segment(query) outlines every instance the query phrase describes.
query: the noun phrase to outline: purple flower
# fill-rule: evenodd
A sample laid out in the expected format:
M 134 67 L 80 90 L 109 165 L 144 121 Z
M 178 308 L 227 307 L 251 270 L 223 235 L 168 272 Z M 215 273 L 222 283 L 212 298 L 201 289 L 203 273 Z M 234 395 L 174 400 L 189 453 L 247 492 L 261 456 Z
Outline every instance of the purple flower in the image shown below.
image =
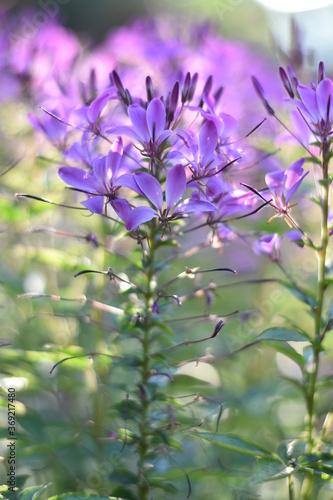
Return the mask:
M 184 168 L 181 164 L 177 164 L 168 171 L 165 184 L 165 196 L 166 208 L 163 209 L 163 193 L 161 185 L 156 178 L 149 174 L 144 172 L 138 172 L 133 176 L 136 186 L 131 187 L 138 193 L 146 197 L 154 208 L 146 206 L 140 206 L 133 209 L 126 221 L 126 228 L 130 231 L 135 229 L 141 224 L 149 221 L 157 217 L 164 228 L 168 227 L 168 223 L 181 217 L 186 213 L 196 211 L 215 211 L 215 206 L 206 201 L 199 201 L 188 199 L 181 203 L 179 203 L 184 194 L 186 187 L 186 176 Z
M 310 87 L 300 84 L 297 85 L 297 93 L 300 100 L 293 98 L 288 101 L 295 105 L 296 105 L 300 112 L 301 112 L 305 119 L 309 120 L 313 130 L 313 133 L 320 136 L 326 136 L 331 130 L 333 123 L 333 84 L 330 78 L 324 78 L 324 73 L 323 64 L 319 63 L 320 75 L 318 79 L 318 84 L 316 88 Z M 289 90 L 289 95 L 292 95 Z
M 84 143 L 88 138 L 91 133 L 96 136 L 98 136 L 105 131 L 106 126 L 102 124 L 101 119 L 101 115 L 109 100 L 114 99 L 118 99 L 117 94 L 117 90 L 115 86 L 113 86 L 106 90 L 96 99 L 88 106 L 85 106 L 74 111 L 85 124 L 84 126 L 85 132 L 83 135 L 82 140 Z
M 125 135 L 140 143 L 142 147 L 141 154 L 149 158 L 153 168 L 155 161 L 163 151 L 167 140 L 173 132 L 166 129 L 166 109 L 160 98 L 153 98 L 148 106 L 147 110 L 136 104 L 128 105 L 128 114 L 132 123 L 132 127 L 128 126 L 117 126 L 107 130 L 108 133 L 119 135 Z
M 271 203 L 271 204 L 278 212 L 278 216 L 285 216 L 290 208 L 289 201 L 301 184 L 303 180 L 310 171 L 303 173 L 303 165 L 306 159 L 302 158 L 291 165 L 289 168 L 284 171 L 281 170 L 270 173 L 265 176 L 265 180 L 270 192 L 274 198 L 275 204 Z
M 65 149 L 67 135 L 68 135 L 67 125 L 61 121 L 57 120 L 49 115 L 44 113 L 42 118 L 38 118 L 31 113 L 27 114 L 31 125 L 37 130 L 43 132 L 53 145 L 61 150 Z M 57 110 L 50 110 L 54 115 L 58 116 L 59 114 Z
M 178 136 L 183 142 L 186 148 L 185 154 L 180 151 L 172 151 L 168 156 L 169 159 L 178 158 L 176 159 L 185 158 L 189 164 L 189 168 L 192 173 L 192 180 L 197 181 L 205 177 L 212 175 L 215 170 L 215 167 L 220 163 L 215 153 L 216 147 L 217 147 L 218 137 L 216 126 L 212 121 L 206 121 L 200 130 L 198 140 L 185 130 L 179 129 L 176 131 Z
M 300 232 L 296 230 L 292 230 L 280 237 L 277 233 L 264 235 L 259 240 L 255 242 L 253 247 L 255 252 L 259 255 L 267 255 L 274 261 L 280 260 L 280 246 L 283 239 L 287 238 L 292 241 L 298 242 L 302 242 L 302 236 Z
M 81 203 L 93 213 L 103 213 L 104 201 L 106 197 L 106 204 L 110 202 L 121 217 L 124 212 L 128 216 L 129 209 L 125 208 L 123 202 L 117 203 L 117 192 L 122 185 L 121 178 L 126 175 L 127 170 L 123 164 L 123 150 L 122 139 L 118 138 L 112 146 L 107 156 L 102 156 L 94 160 L 93 165 L 93 170 L 89 172 L 75 167 L 61 167 L 59 170 L 59 175 L 63 181 L 71 186 L 76 190 L 89 194 L 89 198 Z M 125 200 L 125 206 L 129 203 Z

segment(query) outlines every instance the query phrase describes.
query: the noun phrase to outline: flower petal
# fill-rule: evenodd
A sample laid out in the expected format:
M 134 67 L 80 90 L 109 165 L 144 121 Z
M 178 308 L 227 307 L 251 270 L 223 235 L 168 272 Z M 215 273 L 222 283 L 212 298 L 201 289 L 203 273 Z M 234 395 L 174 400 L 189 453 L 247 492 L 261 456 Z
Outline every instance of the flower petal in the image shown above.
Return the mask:
M 95 187 L 91 173 L 85 171 L 85 170 L 74 167 L 61 167 L 58 172 L 58 174 L 63 181 L 67 184 L 77 189 L 82 190 L 86 192 L 91 193 L 95 192 Z
M 109 128 L 105 132 L 113 135 L 124 135 L 136 141 L 141 141 L 142 139 L 140 135 L 130 127 L 128 126 L 117 126 Z
M 120 167 L 122 159 L 123 151 L 123 143 L 121 137 L 118 137 L 114 142 L 106 158 L 106 166 L 108 174 L 108 179 L 110 180 L 115 178 L 118 174 Z
M 149 143 L 150 139 L 149 130 L 148 130 L 146 114 L 148 112 L 138 105 L 134 104 L 128 107 L 128 113 L 134 127 L 135 131 L 140 137 L 141 140 L 147 144 Z
M 208 120 L 203 126 L 200 131 L 199 136 L 199 148 L 203 166 L 207 164 L 213 156 L 217 145 L 217 139 L 218 139 L 216 126 L 213 121 Z
M 330 78 L 326 78 L 320 82 L 316 90 L 317 100 L 320 113 L 322 119 L 326 122 L 327 116 L 327 109 L 329 98 L 330 100 L 330 107 L 328 116 L 331 123 L 333 119 L 333 84 Z
M 132 210 L 130 205 L 128 201 L 124 199 L 113 199 L 111 203 L 118 216 L 125 222 L 126 222 Z
M 103 212 L 104 204 L 104 196 L 100 195 L 96 195 L 96 196 L 91 197 L 80 203 L 83 205 L 89 210 L 94 213 L 100 214 Z
M 166 115 L 165 106 L 159 98 L 154 98 L 148 105 L 146 118 L 150 137 L 155 141 L 156 141 L 165 129 L 166 121 Z
M 181 164 L 177 164 L 172 168 L 168 172 L 166 177 L 165 190 L 166 201 L 167 209 L 167 213 L 169 213 L 170 209 L 179 202 L 183 195 L 185 191 L 186 187 L 186 176 L 184 168 Z
M 317 101 L 316 92 L 312 89 L 308 87 L 302 85 L 298 85 L 297 89 L 300 97 L 306 108 L 308 114 L 314 123 L 318 122 L 320 118 L 320 115 Z
M 285 172 L 285 192 L 286 204 L 288 202 L 299 187 L 306 175 L 310 172 L 308 171 L 303 174 L 303 170 L 302 165 L 304 164 L 305 160 L 303 157 L 289 167 Z
M 159 183 L 156 178 L 149 174 L 144 172 L 137 172 L 134 176 L 136 183 L 143 193 L 152 204 L 161 211 L 163 202 L 163 194 L 162 189 Z
M 116 87 L 114 86 L 102 93 L 103 94 L 93 101 L 89 107 L 88 112 L 88 116 L 90 123 L 96 125 L 98 121 L 98 119 L 100 115 L 107 103 L 113 95 L 115 95 L 117 91 Z
M 177 212 L 185 213 L 196 212 L 216 212 L 216 207 L 211 203 L 207 201 L 190 198 L 181 203 L 177 208 Z
M 127 187 L 131 189 L 137 193 L 143 196 L 144 196 L 144 194 L 136 182 L 135 179 L 134 175 L 130 174 L 124 174 L 114 181 L 113 186 L 116 187 Z
M 155 210 L 150 207 L 141 206 L 134 209 L 132 211 L 128 217 L 126 221 L 126 229 L 130 231 L 137 228 L 141 223 L 147 222 L 158 216 L 158 214 Z

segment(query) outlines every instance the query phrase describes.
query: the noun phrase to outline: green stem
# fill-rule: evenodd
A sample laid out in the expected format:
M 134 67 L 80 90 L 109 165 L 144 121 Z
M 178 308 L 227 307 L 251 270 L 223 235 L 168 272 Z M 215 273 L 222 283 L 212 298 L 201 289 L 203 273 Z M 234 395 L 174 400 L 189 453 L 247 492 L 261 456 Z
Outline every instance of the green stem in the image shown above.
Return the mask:
M 326 257 L 329 238 L 328 231 L 329 192 L 328 159 L 328 153 L 329 149 L 327 143 L 324 139 L 322 149 L 322 168 L 323 174 L 322 178 L 323 182 L 321 206 L 321 244 L 317 251 L 318 265 L 318 282 L 315 316 L 315 333 L 313 347 L 313 370 L 310 375 L 307 393 L 308 429 L 308 452 L 311 453 L 315 445 L 315 427 L 316 423 L 315 400 L 320 357 L 321 341 L 322 318 L 325 294 L 327 287 L 325 283 L 326 271 Z M 301 498 L 307 500 L 313 498 L 312 494 L 313 476 L 309 477 L 304 481 Z
M 144 330 L 142 340 L 142 356 L 141 377 L 139 389 L 139 395 L 141 403 L 141 418 L 139 426 L 139 434 L 140 432 L 138 447 L 139 458 L 138 463 L 139 477 L 138 490 L 140 500 L 145 500 L 149 494 L 149 483 L 147 479 L 146 468 L 146 461 L 149 450 L 149 437 L 150 433 L 149 424 L 149 411 L 151 403 L 147 389 L 148 381 L 150 377 L 150 342 L 151 326 L 150 317 L 151 305 L 154 292 L 153 286 L 153 282 L 155 275 L 155 255 L 156 245 L 155 241 L 156 225 L 156 220 L 152 219 L 150 226 L 149 243 L 148 266 L 146 272 L 145 310 L 145 319 Z
M 290 474 L 288 477 L 288 486 L 289 496 L 289 500 L 294 500 L 295 496 L 294 495 L 294 485 L 293 478 Z

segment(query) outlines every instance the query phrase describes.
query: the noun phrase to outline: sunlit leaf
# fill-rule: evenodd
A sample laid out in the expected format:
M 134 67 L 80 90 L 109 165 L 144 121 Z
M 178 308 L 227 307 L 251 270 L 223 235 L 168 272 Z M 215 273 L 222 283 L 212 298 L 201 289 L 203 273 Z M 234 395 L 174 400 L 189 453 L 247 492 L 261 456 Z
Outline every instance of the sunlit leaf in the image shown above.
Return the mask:
M 255 484 L 257 483 L 270 481 L 283 478 L 294 473 L 295 469 L 292 467 L 286 467 L 283 463 L 278 460 L 271 458 L 259 458 L 255 463 L 253 468 L 253 472 L 250 484 Z
M 311 340 L 302 332 L 281 327 L 274 327 L 266 330 L 256 337 L 254 341 L 269 340 L 288 342 L 308 342 Z
M 25 488 L 20 495 L 20 500 L 37 500 L 42 494 L 52 483 L 48 483 L 48 484 L 31 487 Z
M 270 456 L 272 454 L 267 450 L 253 442 L 235 435 L 219 434 L 196 432 L 191 434 L 192 436 L 207 440 L 213 444 L 220 446 L 224 448 L 239 452 L 245 454 L 260 457 Z

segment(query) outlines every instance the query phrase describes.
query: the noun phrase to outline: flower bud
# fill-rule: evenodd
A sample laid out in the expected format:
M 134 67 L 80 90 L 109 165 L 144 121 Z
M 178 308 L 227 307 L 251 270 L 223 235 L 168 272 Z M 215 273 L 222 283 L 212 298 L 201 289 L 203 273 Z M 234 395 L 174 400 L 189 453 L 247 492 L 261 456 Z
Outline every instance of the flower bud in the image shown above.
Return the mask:
M 191 81 L 191 76 L 189 72 L 186 75 L 182 91 L 181 100 L 182 104 L 186 104 L 185 103 L 188 99 L 190 89 Z
M 195 73 L 192 78 L 191 81 L 188 97 L 187 99 L 189 103 L 192 100 L 195 92 L 198 81 L 198 73 Z
M 224 90 L 224 88 L 222 85 L 221 88 L 220 86 L 216 92 L 215 92 L 213 96 L 215 101 L 215 105 L 217 105 L 219 101 L 220 100 Z
M 118 74 L 114 69 L 112 72 L 112 73 L 110 76 L 110 81 L 111 79 L 111 75 L 115 86 L 116 86 L 120 96 L 126 103 L 127 99 L 126 91 L 120 78 Z
M 146 79 L 146 87 L 147 99 L 149 103 L 154 97 L 154 92 L 152 80 L 150 76 L 147 76 Z
M 203 95 L 205 94 L 209 94 L 211 91 L 213 84 L 213 78 L 211 74 L 206 81 L 205 85 L 204 86 L 201 99 L 199 105 L 199 107 L 202 107 L 204 102 L 203 99 Z
M 177 81 L 174 85 L 173 89 L 171 93 L 169 106 L 168 119 L 169 123 L 173 120 L 174 116 L 177 106 L 179 94 L 179 82 Z
M 268 114 L 272 115 L 276 114 L 275 113 L 273 109 L 269 104 L 265 96 L 263 89 L 260 84 L 258 80 L 253 76 L 251 78 L 255 89 L 261 101 L 265 107 Z
M 283 84 L 289 96 L 289 97 L 294 98 L 295 96 L 292 87 L 291 83 L 287 74 L 284 68 L 280 67 L 279 70 L 279 74 Z
M 325 77 L 325 69 L 324 64 L 321 60 L 318 66 L 318 85 Z

